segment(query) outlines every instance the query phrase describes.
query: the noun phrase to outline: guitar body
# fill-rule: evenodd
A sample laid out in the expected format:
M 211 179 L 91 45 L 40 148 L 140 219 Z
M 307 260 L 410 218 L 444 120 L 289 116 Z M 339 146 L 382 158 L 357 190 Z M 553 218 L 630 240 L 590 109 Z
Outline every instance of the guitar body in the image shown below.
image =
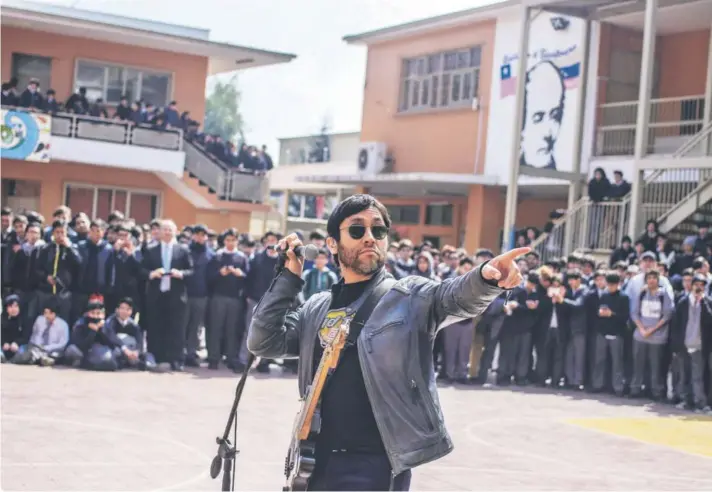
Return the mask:
M 316 463 L 316 442 L 321 429 L 320 404 L 320 397 L 328 375 L 335 369 L 348 334 L 349 325 L 346 321 L 337 329 L 331 344 L 326 347 L 323 354 L 312 383 L 308 388 L 295 422 L 292 440 L 285 462 L 285 470 L 286 484 L 282 491 L 307 491 Z
M 284 487 L 283 490 L 300 491 L 304 491 L 308 490 L 309 481 L 313 474 L 316 462 L 316 443 L 320 428 L 320 416 L 318 408 L 314 414 L 310 431 L 307 439 L 294 439 L 291 446 L 285 461 L 285 475 L 289 485 Z

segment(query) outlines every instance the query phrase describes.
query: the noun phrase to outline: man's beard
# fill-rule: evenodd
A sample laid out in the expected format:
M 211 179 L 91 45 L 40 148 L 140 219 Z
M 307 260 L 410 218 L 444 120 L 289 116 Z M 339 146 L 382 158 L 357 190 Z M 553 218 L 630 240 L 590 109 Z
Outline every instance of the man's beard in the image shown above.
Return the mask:
M 382 268 L 385 263 L 385 254 L 375 245 L 371 248 L 362 248 L 346 249 L 342 244 L 338 244 L 338 259 L 341 266 L 350 269 L 360 275 L 368 276 L 373 274 Z M 359 254 L 366 249 L 371 249 L 376 252 L 376 257 L 370 256 L 367 259 Z

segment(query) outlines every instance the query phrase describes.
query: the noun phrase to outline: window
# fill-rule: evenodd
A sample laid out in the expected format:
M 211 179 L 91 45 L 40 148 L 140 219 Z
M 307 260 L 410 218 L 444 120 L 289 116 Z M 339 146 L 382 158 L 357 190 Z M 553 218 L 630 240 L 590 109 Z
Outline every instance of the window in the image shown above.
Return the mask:
M 336 197 L 332 195 L 327 196 L 306 194 L 289 194 L 288 217 L 297 218 L 312 219 L 327 220 L 331 214 L 337 203 Z
M 126 95 L 130 102 L 141 99 L 158 106 L 164 106 L 170 101 L 172 78 L 171 74 L 102 63 L 80 60 L 77 64 L 74 88 L 75 92 L 81 87 L 85 87 L 87 91 L 87 98 L 91 101 L 101 98 L 108 104 L 118 104 L 122 95 Z
M 12 75 L 18 79 L 18 91 L 22 92 L 28 84 L 31 78 L 35 78 L 39 80 L 40 84 L 40 90 L 44 92 L 51 87 L 51 58 L 37 56 L 18 53 L 12 53 Z
M 112 211 L 117 210 L 132 218 L 139 224 L 148 223 L 159 215 L 159 197 L 158 193 L 140 190 L 119 189 L 77 184 L 68 184 L 65 190 L 65 205 L 71 208 L 73 213 L 85 212 L 90 218 L 101 218 L 105 220 Z
M 449 204 L 445 204 L 441 205 L 428 205 L 426 208 L 426 225 L 444 226 L 448 226 L 452 225 L 453 219 L 453 206 Z
M 420 206 L 416 205 L 387 205 L 386 207 L 393 223 L 398 224 L 420 224 Z
M 400 112 L 418 111 L 430 108 L 467 107 L 478 94 L 481 57 L 481 46 L 443 52 L 420 57 L 404 59 L 402 69 L 399 108 Z
M 439 249 L 440 247 L 440 237 L 436 236 L 430 236 L 424 235 L 423 238 L 423 242 L 428 241 L 431 243 L 434 248 Z

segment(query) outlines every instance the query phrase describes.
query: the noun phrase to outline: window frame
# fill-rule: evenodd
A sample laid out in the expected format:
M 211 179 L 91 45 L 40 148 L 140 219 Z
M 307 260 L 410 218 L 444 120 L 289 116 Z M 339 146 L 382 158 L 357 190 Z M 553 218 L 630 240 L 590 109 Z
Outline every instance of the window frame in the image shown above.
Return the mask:
M 422 221 L 422 214 L 420 205 L 408 204 L 386 204 L 391 220 L 393 224 L 404 225 L 420 225 Z M 391 213 L 391 208 L 398 208 L 401 212 L 403 208 L 414 208 L 417 212 L 417 221 L 413 222 L 405 222 L 401 220 L 402 213 L 397 217 L 398 221 Z
M 467 47 L 462 47 L 400 58 L 400 68 L 398 88 L 397 114 L 409 114 L 470 108 L 474 99 L 480 96 L 483 59 L 484 44 L 478 44 Z M 453 99 L 453 81 L 454 77 L 459 77 L 458 101 Z M 470 96 L 466 97 L 465 75 L 472 75 L 469 86 Z M 448 55 L 454 55 L 454 68 L 446 69 Z M 467 58 L 464 67 L 459 67 L 460 55 L 467 53 Z M 477 64 L 473 66 L 473 54 L 476 50 L 478 54 Z M 447 74 L 447 94 L 443 93 L 445 85 L 443 80 Z M 415 74 L 410 73 L 411 65 L 415 66 Z M 417 88 L 417 98 L 414 98 Z M 431 69 L 431 64 L 436 67 Z
M 67 205 L 68 191 L 68 187 L 90 189 L 94 190 L 93 197 L 91 219 L 95 219 L 100 218 L 106 221 L 106 217 L 96 217 L 99 190 L 104 189 L 109 189 L 113 192 L 118 191 L 126 192 L 126 204 L 123 210 L 119 210 L 128 218 L 130 218 L 131 200 L 132 193 L 148 195 L 154 195 L 157 197 L 156 212 L 156 217 L 163 217 L 163 194 L 160 190 L 118 186 L 110 184 L 94 184 L 70 181 L 63 182 L 63 189 L 62 204 Z M 110 207 L 111 211 L 115 210 L 115 206 L 116 198 L 115 193 L 112 193 Z
M 141 99 L 141 95 L 143 87 L 143 74 L 146 73 L 158 75 L 167 75 L 169 78 L 167 97 L 165 103 L 156 105 L 161 107 L 166 106 L 174 99 L 174 88 L 175 72 L 170 70 L 165 70 L 142 66 L 118 63 L 89 58 L 78 57 L 75 60 L 72 85 L 73 93 L 77 92 L 80 86 L 77 82 L 78 71 L 80 63 L 85 63 L 102 66 L 104 70 L 104 77 L 102 89 L 102 98 L 107 106 L 117 106 L 119 102 L 110 102 L 107 98 L 108 82 L 109 78 L 107 73 L 109 68 L 119 68 L 123 70 L 133 70 L 137 71 L 141 74 L 138 86 L 139 92 L 137 99 Z M 126 88 L 126 80 L 124 74 L 122 92 L 122 96 L 125 92 Z M 135 101 L 131 100 L 129 104 Z
M 441 227 L 452 227 L 455 222 L 455 205 L 448 203 L 431 203 L 425 205 L 425 211 L 424 224 L 428 226 Z M 449 207 L 450 213 L 450 223 L 444 223 L 444 220 L 440 223 L 435 223 L 429 222 L 429 211 L 433 207 L 440 207 L 444 209 L 445 207 Z M 443 215 L 441 212 L 441 219 Z

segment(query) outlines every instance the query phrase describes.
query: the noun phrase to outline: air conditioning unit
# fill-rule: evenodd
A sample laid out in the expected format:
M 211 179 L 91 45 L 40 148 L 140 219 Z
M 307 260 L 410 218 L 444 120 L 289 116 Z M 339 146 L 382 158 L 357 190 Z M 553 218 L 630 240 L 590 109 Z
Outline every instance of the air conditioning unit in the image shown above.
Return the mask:
M 359 147 L 358 162 L 358 174 L 371 175 L 382 173 L 386 170 L 387 160 L 387 145 L 383 142 L 362 142 Z

